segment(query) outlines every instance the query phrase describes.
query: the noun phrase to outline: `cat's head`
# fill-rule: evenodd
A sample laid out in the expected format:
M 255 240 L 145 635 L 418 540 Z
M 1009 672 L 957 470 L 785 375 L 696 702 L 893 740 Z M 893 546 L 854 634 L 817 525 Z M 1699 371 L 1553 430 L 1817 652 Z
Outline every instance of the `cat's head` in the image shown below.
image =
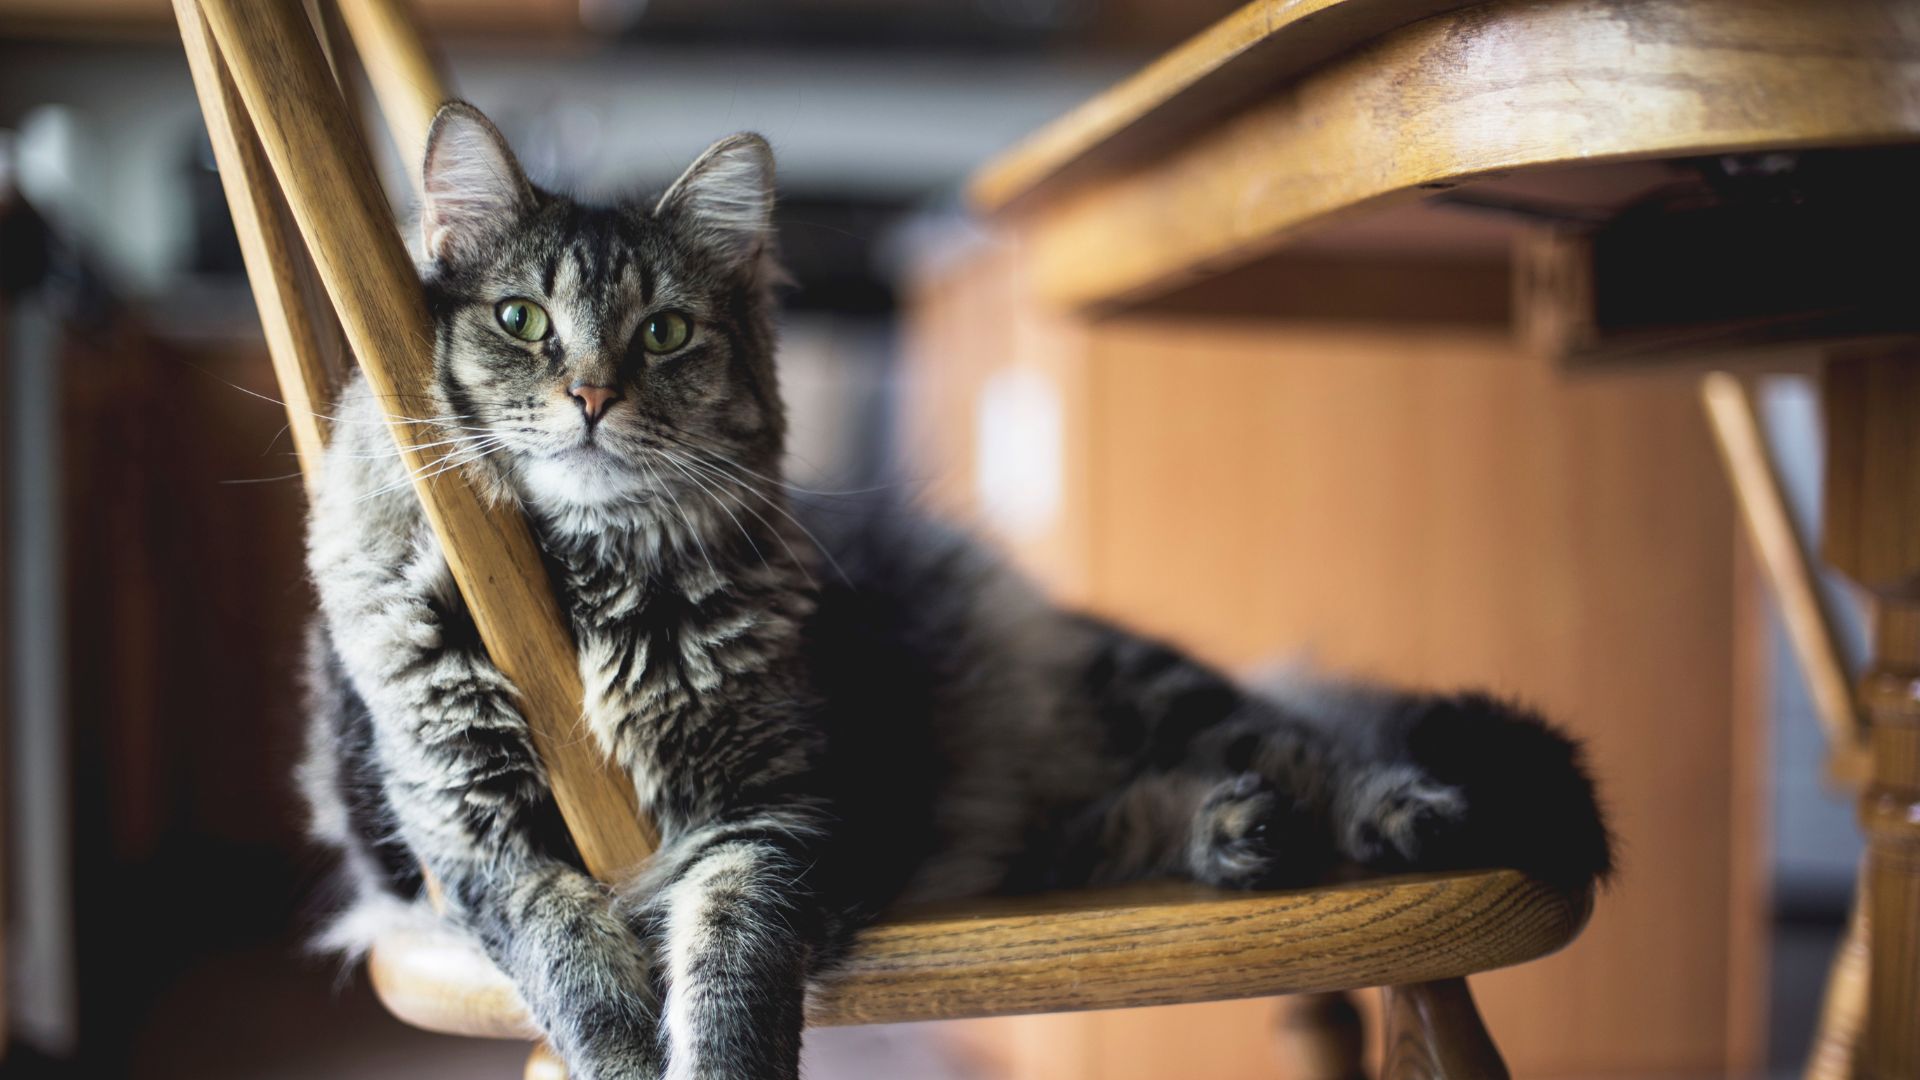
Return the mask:
M 773 364 L 770 285 L 777 275 L 772 248 L 773 161 L 767 143 L 757 135 L 735 135 L 714 144 L 659 198 L 594 208 L 531 186 L 499 131 L 475 108 L 456 102 L 441 108 L 430 130 L 423 171 L 422 229 L 426 289 L 436 329 L 436 388 L 453 420 L 523 497 L 548 509 L 618 515 L 693 490 L 717 468 L 771 472 L 782 454 L 785 422 Z

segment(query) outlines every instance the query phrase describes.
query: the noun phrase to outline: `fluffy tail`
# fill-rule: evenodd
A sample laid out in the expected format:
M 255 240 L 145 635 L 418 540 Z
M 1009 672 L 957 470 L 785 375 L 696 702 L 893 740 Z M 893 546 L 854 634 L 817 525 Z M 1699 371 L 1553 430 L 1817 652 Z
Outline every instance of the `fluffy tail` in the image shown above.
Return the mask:
M 1417 852 L 1401 863 L 1419 870 L 1498 866 L 1517 868 L 1558 887 L 1577 890 L 1605 882 L 1614 871 L 1614 844 L 1581 746 L 1530 709 L 1478 692 L 1439 694 L 1408 693 L 1362 683 L 1325 681 L 1290 667 L 1256 678 L 1256 690 L 1295 716 L 1314 722 L 1345 748 L 1349 766 L 1359 774 L 1404 775 L 1410 765 L 1426 783 L 1457 791 L 1465 810 L 1450 809 L 1445 821 L 1422 820 Z
M 1464 792 L 1467 818 L 1435 857 L 1456 866 L 1511 866 L 1562 888 L 1583 888 L 1605 882 L 1614 871 L 1613 841 L 1581 746 L 1533 711 L 1477 691 L 1443 696 L 1407 695 L 1382 718 L 1375 733 L 1378 752 L 1414 765 L 1437 781 Z

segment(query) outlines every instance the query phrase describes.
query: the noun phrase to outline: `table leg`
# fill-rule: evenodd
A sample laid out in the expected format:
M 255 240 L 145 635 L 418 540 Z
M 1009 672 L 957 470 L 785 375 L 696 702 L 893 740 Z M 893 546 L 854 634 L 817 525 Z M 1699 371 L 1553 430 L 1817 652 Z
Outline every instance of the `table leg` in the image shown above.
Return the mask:
M 1857 883 L 1848 929 L 1833 957 L 1818 1023 L 1803 1080 L 1854 1080 L 1866 1010 L 1871 934 L 1867 919 L 1868 892 L 1864 867 Z
M 1873 934 L 1868 963 L 1868 1007 L 1856 1074 L 1869 1080 L 1920 1077 L 1920 605 L 1886 603 L 1877 617 L 1877 658 L 1863 685 L 1874 778 L 1862 797 L 1860 811 L 1868 842 L 1863 912 Z
M 1873 771 L 1859 808 L 1868 843 L 1862 901 L 1872 939 L 1868 961 L 1866 1018 L 1857 1060 L 1857 1076 L 1873 1080 L 1920 1077 L 1920 348 L 1839 355 L 1827 364 L 1824 395 L 1828 449 L 1823 547 L 1827 560 L 1872 594 L 1876 601 L 1874 659 L 1860 687 Z

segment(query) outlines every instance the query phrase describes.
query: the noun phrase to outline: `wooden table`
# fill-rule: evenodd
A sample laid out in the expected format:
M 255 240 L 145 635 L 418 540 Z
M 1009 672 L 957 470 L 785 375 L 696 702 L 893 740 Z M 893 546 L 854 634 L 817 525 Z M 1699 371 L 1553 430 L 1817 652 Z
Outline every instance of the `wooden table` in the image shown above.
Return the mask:
M 1166 308 L 1227 314 L 1405 315 L 1442 320 L 1487 294 L 1461 285 L 1476 267 L 1511 275 L 1515 333 L 1569 371 L 1645 370 L 1645 365 L 1743 360 L 1814 348 L 1822 352 L 1828 446 L 1822 556 L 1875 599 L 1874 661 L 1858 692 L 1873 768 L 1860 804 L 1870 846 L 1860 901 L 1872 936 L 1863 1029 L 1856 1041 L 1844 1017 L 1827 1031 L 1826 1076 L 1920 1077 L 1920 363 L 1920 280 L 1913 272 L 1920 127 L 1920 5 L 1894 0 L 1258 0 L 991 163 L 971 185 L 972 202 L 1023 254 L 1019 289 L 1045 313 L 1030 332 L 1061 342 L 1119 313 Z M 1370 282 L 1422 274 L 1416 288 L 1336 289 L 1308 268 L 1371 264 Z

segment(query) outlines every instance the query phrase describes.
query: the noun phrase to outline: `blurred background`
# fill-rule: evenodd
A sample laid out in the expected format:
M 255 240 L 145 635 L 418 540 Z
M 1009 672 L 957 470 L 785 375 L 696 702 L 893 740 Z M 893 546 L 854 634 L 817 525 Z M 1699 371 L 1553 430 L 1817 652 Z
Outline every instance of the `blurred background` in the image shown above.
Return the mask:
M 1064 408 L 1047 360 L 1012 365 L 1004 251 L 962 208 L 961 182 L 997 152 L 1232 9 L 1227 0 L 436 0 L 421 4 L 460 91 L 501 124 L 537 181 L 598 196 L 661 188 L 714 137 L 746 128 L 767 134 L 780 154 L 780 239 L 793 275 L 783 350 L 799 481 L 819 488 L 900 485 L 990 532 L 1062 598 L 1121 615 L 1237 667 L 1296 652 L 1406 682 L 1484 684 L 1530 696 L 1592 740 L 1625 837 L 1625 878 L 1581 943 L 1526 973 L 1475 982 L 1521 1076 L 1711 1076 L 1796 1071 L 1860 854 L 1849 797 L 1821 786 L 1819 729 L 1742 544 L 1687 378 L 1647 373 L 1603 386 L 1538 383 L 1506 406 L 1542 410 L 1550 430 L 1511 431 L 1515 457 L 1651 446 L 1664 467 L 1658 485 L 1614 490 L 1610 507 L 1552 503 L 1542 528 L 1513 523 L 1521 557 L 1426 533 L 1419 513 L 1484 522 L 1529 489 L 1498 471 L 1466 483 L 1485 506 L 1451 506 L 1401 420 L 1372 409 L 1384 387 L 1420 386 L 1441 417 L 1477 375 L 1450 389 L 1425 366 L 1434 355 L 1472 354 L 1497 367 L 1521 363 L 1490 345 L 1507 310 L 1497 287 L 1479 322 L 1306 321 L 1241 309 L 1198 326 L 1195 300 L 1104 324 L 1090 344 L 1093 413 Z M 295 671 L 310 596 L 300 568 L 303 495 L 219 181 L 165 0 L 0 0 L 0 601 L 6 1076 L 112 1077 L 516 1076 L 525 1048 L 423 1035 L 384 1016 L 358 974 L 302 951 L 302 937 L 325 902 L 325 862 L 305 847 L 289 774 L 300 740 Z M 1157 1012 L 819 1033 L 810 1049 L 812 1077 L 1280 1076 L 1272 1002 Z M 1788 370 L 1759 384 L 1791 496 L 1809 523 L 1818 504 L 1818 404 L 1813 381 Z M 1589 557 L 1607 562 L 1589 587 L 1553 577 Z M 1837 590 L 1831 598 L 1858 650 L 1858 612 Z M 391 144 L 375 138 L 394 192 L 405 187 Z M 1251 449 L 1243 456 L 1209 451 L 1219 427 Z M 1641 523 L 1632 536 L 1594 523 L 1606 512 Z M 1617 1038 L 1569 1039 L 1598 1017 Z M 1405 614 L 1444 603 L 1445 620 Z

